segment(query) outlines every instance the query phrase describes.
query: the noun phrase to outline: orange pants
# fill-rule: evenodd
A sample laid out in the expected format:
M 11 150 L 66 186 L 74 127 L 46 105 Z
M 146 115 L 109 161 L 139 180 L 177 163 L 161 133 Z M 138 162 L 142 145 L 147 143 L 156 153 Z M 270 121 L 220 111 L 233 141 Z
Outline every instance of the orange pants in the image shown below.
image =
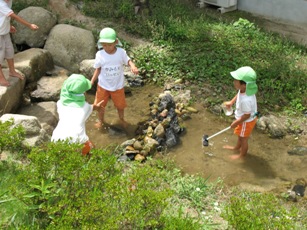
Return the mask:
M 91 149 L 95 147 L 94 146 L 92 142 L 90 141 L 86 141 L 88 142 L 85 142 L 83 147 L 82 150 L 82 155 L 84 155 L 84 156 L 89 154 Z
M 95 104 L 103 100 L 102 105 L 104 107 L 106 106 L 110 97 L 111 97 L 112 100 L 116 108 L 122 110 L 126 108 L 127 104 L 126 104 L 124 88 L 114 91 L 109 91 L 104 89 L 98 85 L 97 84 L 97 88 L 95 100 L 94 104 Z
M 256 117 L 253 121 L 247 122 L 243 122 L 243 123 L 238 125 L 234 130 L 234 134 L 235 134 L 241 137 L 249 137 L 252 131 L 256 124 L 257 120 L 257 119 Z

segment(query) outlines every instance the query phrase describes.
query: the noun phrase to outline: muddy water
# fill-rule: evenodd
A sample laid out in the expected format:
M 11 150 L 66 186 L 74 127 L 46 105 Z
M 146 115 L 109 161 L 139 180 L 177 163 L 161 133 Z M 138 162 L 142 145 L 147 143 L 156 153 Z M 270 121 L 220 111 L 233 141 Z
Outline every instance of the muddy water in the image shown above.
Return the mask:
M 280 140 L 272 139 L 256 130 L 254 130 L 249 140 L 249 151 L 247 156 L 242 160 L 233 160 L 229 158 L 234 152 L 229 150 L 223 149 L 223 145 L 235 145 L 237 137 L 229 130 L 209 140 L 209 147 L 203 147 L 201 141 L 203 134 L 211 135 L 221 130 L 230 125 L 230 119 L 225 117 L 219 117 L 207 111 L 200 105 L 194 105 L 200 112 L 196 114 L 192 114 L 192 118 L 184 123 L 187 130 L 186 134 L 180 137 L 181 141 L 180 145 L 169 150 L 166 156 L 174 160 L 179 167 L 185 172 L 191 174 L 198 174 L 212 181 L 221 178 L 228 185 L 248 184 L 267 189 L 273 188 L 288 181 L 293 182 L 298 178 L 303 178 L 307 179 L 307 169 L 306 171 L 307 156 L 294 156 L 288 155 L 287 151 L 297 145 L 307 145 L 306 137 L 296 140 L 292 137 L 288 137 Z M 106 118 L 107 126 L 101 130 L 94 129 L 94 124 L 97 118 L 96 113 L 92 114 L 87 125 L 88 134 L 91 140 L 95 143 L 97 147 L 103 147 L 115 144 L 119 144 L 128 139 L 132 138 L 137 127 L 137 123 L 147 118 L 149 113 L 149 102 L 163 90 L 155 86 L 146 86 L 139 88 L 132 88 L 132 94 L 127 96 L 128 107 L 125 112 L 126 119 L 130 124 L 125 131 L 120 128 L 116 109 L 115 109 L 111 100 L 106 109 Z M 93 95 L 88 95 L 89 101 L 93 101 Z

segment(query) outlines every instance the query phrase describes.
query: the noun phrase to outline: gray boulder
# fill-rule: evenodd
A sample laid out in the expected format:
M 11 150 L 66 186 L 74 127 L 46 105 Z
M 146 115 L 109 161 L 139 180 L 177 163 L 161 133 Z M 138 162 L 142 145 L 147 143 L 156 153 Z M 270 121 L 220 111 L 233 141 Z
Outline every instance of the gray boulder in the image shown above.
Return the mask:
M 284 124 L 282 120 L 281 120 L 277 117 L 273 115 L 268 115 L 270 116 L 266 116 L 260 117 L 257 123 L 257 128 L 262 131 L 265 132 L 269 133 L 272 138 L 280 138 L 284 137 L 287 133 L 287 128 Z
M 38 102 L 41 101 L 55 101 L 59 100 L 61 88 L 64 82 L 68 77 L 66 74 L 62 74 L 64 75 L 52 76 L 45 76 L 40 79 L 37 83 L 37 89 L 35 90 L 30 93 L 31 100 Z
M 85 60 L 82 60 L 80 64 L 80 70 L 79 68 L 80 73 L 90 80 L 91 80 L 92 77 L 95 70 L 95 68 L 93 67 L 95 60 L 96 59 L 89 59 Z
M 24 128 L 25 132 L 25 139 L 24 144 L 28 145 L 32 147 L 39 145 L 45 142 L 50 141 L 51 138 L 41 126 L 41 125 L 38 120 L 37 117 L 32 116 L 28 116 L 16 114 L 4 114 L 0 119 L 0 121 L 4 122 L 8 121 L 12 119 L 14 120 L 14 124 L 13 127 L 20 125 Z
M 18 114 L 37 117 L 37 118 L 41 125 L 44 130 L 50 135 L 52 135 L 52 133 L 57 124 L 59 119 L 58 116 L 56 102 L 51 101 L 49 102 L 45 102 L 35 103 L 28 106 L 22 107 L 18 112 Z
M 19 11 L 18 15 L 26 20 L 31 23 L 39 26 L 39 30 L 33 31 L 27 27 L 19 23 L 15 22 L 15 26 L 17 30 L 17 32 L 13 34 L 13 39 L 15 43 L 20 45 L 25 44 L 31 47 L 39 48 L 43 47 L 50 31 L 57 23 L 57 19 L 56 15 L 55 15 L 41 7 L 29 7 Z
M 43 49 L 37 48 L 33 48 L 17 53 L 14 58 L 15 64 L 15 68 L 20 70 L 21 72 L 25 74 L 28 83 L 35 82 L 38 80 L 49 71 L 53 69 L 54 67 L 53 59 L 49 51 Z
M 2 115 L 6 113 L 15 112 L 19 108 L 21 101 L 25 85 L 26 80 L 20 80 L 19 78 L 13 77 L 9 77 L 9 70 L 5 68 L 6 69 L 2 69 L 5 77 L 8 79 L 11 85 L 10 87 L 6 87 L 0 86 L 0 115 Z
M 47 40 L 45 44 L 44 49 L 48 50 L 52 54 L 55 64 L 65 68 L 72 72 L 78 73 L 79 69 L 79 63 L 86 59 L 94 59 L 96 51 L 96 46 L 94 37 L 91 31 L 83 29 L 69 25 L 63 24 L 59 24 L 54 26 L 50 32 Z

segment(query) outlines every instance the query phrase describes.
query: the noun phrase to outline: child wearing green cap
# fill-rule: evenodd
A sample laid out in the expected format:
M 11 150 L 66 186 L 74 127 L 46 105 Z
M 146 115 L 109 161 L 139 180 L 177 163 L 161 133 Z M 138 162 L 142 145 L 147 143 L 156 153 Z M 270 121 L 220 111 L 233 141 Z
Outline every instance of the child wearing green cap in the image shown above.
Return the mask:
M 95 70 L 91 80 L 92 86 L 98 78 L 97 90 L 94 103 L 97 103 L 99 101 L 103 101 L 102 106 L 103 108 L 107 105 L 109 98 L 111 98 L 117 110 L 119 118 L 123 126 L 125 127 L 128 125 L 124 119 L 124 110 L 126 106 L 125 94 L 124 89 L 124 65 L 129 65 L 133 74 L 138 74 L 138 69 L 127 54 L 125 50 L 121 48 L 116 46 L 118 43 L 116 32 L 111 28 L 103 28 L 100 33 L 98 42 L 102 45 L 103 49 L 98 51 L 96 54 L 94 66 Z M 98 111 L 98 117 L 99 121 L 94 125 L 98 128 L 102 128 L 104 121 L 104 109 Z
M 234 146 L 225 145 L 224 148 L 227 149 L 239 151 L 239 155 L 235 155 L 231 156 L 232 159 L 236 159 L 244 157 L 247 153 L 248 149 L 248 139 L 252 131 L 256 124 L 257 118 L 255 115 L 257 112 L 257 100 L 255 94 L 257 93 L 258 89 L 256 82 L 256 72 L 252 68 L 248 66 L 244 66 L 230 73 L 234 80 L 234 86 L 238 92 L 232 100 L 225 103 L 226 107 L 229 108 L 236 102 L 235 116 L 235 120 L 231 123 L 231 128 L 234 128 L 234 132 L 238 137 L 237 144 Z
M 52 136 L 51 141 L 55 142 L 58 141 L 63 141 L 67 140 L 71 143 L 77 143 L 84 144 L 82 150 L 82 154 L 85 155 L 89 153 L 89 152 L 94 146 L 90 140 L 86 133 L 85 125 L 86 121 L 89 117 L 93 110 L 97 110 L 101 109 L 102 100 L 101 102 L 91 105 L 86 102 L 84 93 L 89 90 L 92 86 L 90 81 L 80 74 L 72 74 L 64 83 L 61 89 L 60 99 L 57 103 L 57 111 L 59 115 L 59 121 L 56 127 L 53 132 Z

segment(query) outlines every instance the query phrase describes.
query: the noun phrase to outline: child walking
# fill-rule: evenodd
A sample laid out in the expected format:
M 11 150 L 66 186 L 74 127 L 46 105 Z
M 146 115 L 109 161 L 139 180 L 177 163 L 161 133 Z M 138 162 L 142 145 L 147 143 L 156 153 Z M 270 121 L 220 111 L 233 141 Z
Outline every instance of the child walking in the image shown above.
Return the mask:
M 239 155 L 234 155 L 230 157 L 233 159 L 243 158 L 247 154 L 248 148 L 248 139 L 252 131 L 255 126 L 258 118 L 254 115 L 257 113 L 257 104 L 256 95 L 258 88 L 256 82 L 256 73 L 250 66 L 246 66 L 238 69 L 236 71 L 230 72 L 231 75 L 234 79 L 234 86 L 238 92 L 232 100 L 226 102 L 226 107 L 229 108 L 236 102 L 235 116 L 235 120 L 231 123 L 231 128 L 234 128 L 234 132 L 238 137 L 237 143 L 235 146 L 231 146 L 227 145 L 223 147 L 226 149 L 235 150 L 239 151 Z
M 99 40 L 98 42 L 102 45 L 103 49 L 98 51 L 96 54 L 94 66 L 95 70 L 91 80 L 92 86 L 98 77 L 97 89 L 94 104 L 99 101 L 103 101 L 102 106 L 104 108 L 98 111 L 98 122 L 94 125 L 98 128 L 101 128 L 104 123 L 104 117 L 105 109 L 104 109 L 108 102 L 109 98 L 111 98 L 114 104 L 117 109 L 118 115 L 121 123 L 124 127 L 128 126 L 124 118 L 124 110 L 127 105 L 126 104 L 124 88 L 124 65 L 129 65 L 133 74 L 138 74 L 138 69 L 127 54 L 125 50 L 121 48 L 116 46 L 118 42 L 117 36 L 115 30 L 107 27 L 100 31 Z
M 33 30 L 37 30 L 39 27 L 36 25 L 28 22 L 14 13 L 12 9 L 11 10 L 12 4 L 12 0 L 0 0 L 0 86 L 4 86 L 6 87 L 11 86 L 9 82 L 5 77 L 3 73 L 1 64 L 3 63 L 4 59 L 6 59 L 8 64 L 9 72 L 10 77 L 16 77 L 22 80 L 25 78 L 15 70 L 14 61 L 13 56 L 14 58 L 14 50 L 10 35 L 10 33 L 16 33 L 16 28 L 9 23 L 11 18 Z
M 84 144 L 82 150 L 82 155 L 87 155 L 94 146 L 87 135 L 85 125 L 86 121 L 89 117 L 93 110 L 100 110 L 102 102 L 96 103 L 92 105 L 86 102 L 84 93 L 89 90 L 92 86 L 90 81 L 80 74 L 72 74 L 64 83 L 61 89 L 60 99 L 57 103 L 57 111 L 59 115 L 59 121 L 56 127 L 53 132 L 52 136 L 51 141 L 55 142 L 58 141 L 63 141 L 67 140 L 71 143 L 77 143 Z

